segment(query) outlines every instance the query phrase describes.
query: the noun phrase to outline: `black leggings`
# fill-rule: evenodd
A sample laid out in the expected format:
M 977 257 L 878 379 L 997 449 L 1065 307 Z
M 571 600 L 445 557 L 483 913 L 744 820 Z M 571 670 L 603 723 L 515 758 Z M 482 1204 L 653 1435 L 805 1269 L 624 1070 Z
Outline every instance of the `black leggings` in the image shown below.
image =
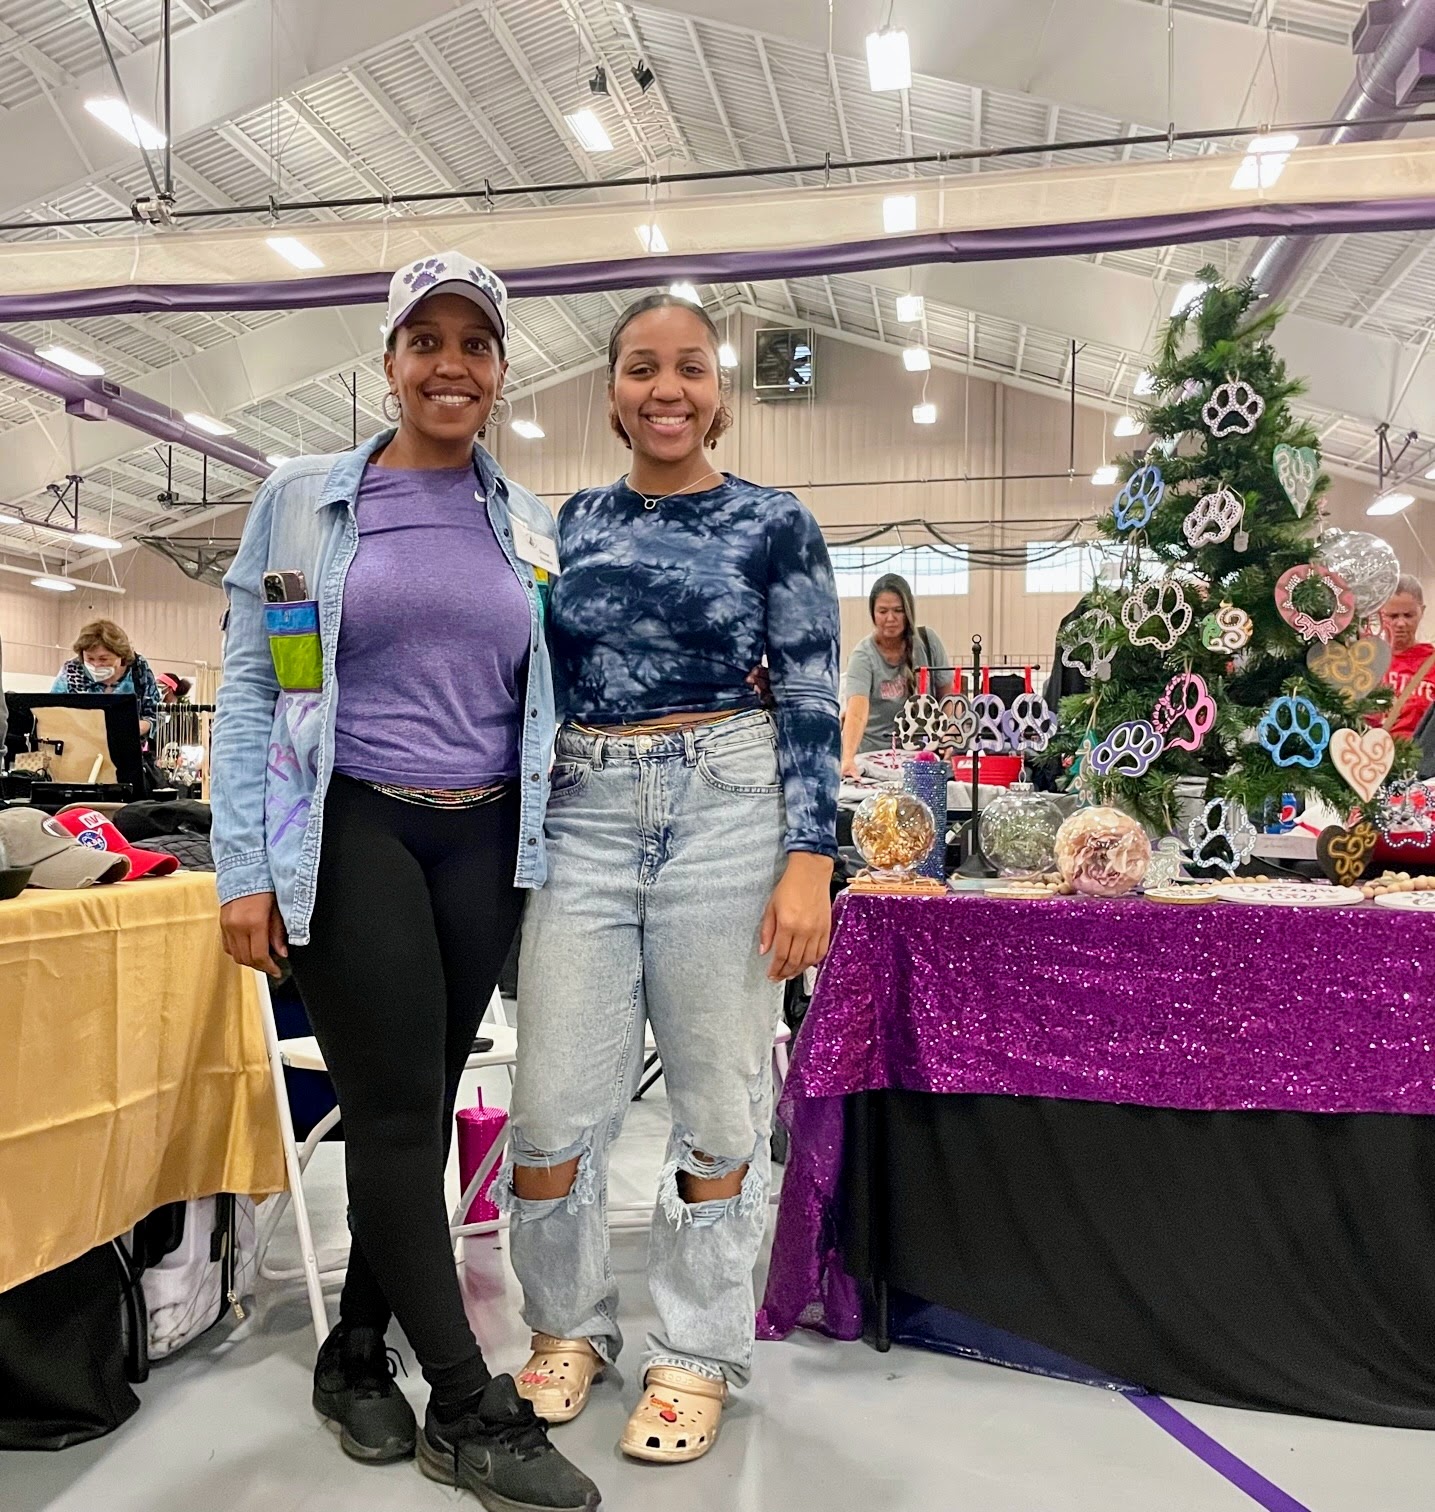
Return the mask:
M 524 894 L 513 886 L 519 830 L 519 793 L 474 809 L 447 811 L 424 808 L 385 796 L 359 782 L 336 774 L 325 801 L 323 840 L 310 944 L 291 949 L 294 972 L 341 1105 L 353 1242 L 340 1309 L 342 1321 L 387 1326 L 390 1303 L 438 1400 L 459 1401 L 485 1386 L 489 1375 L 464 1310 L 449 1234 L 444 1185 L 458 1081 L 519 923 Z

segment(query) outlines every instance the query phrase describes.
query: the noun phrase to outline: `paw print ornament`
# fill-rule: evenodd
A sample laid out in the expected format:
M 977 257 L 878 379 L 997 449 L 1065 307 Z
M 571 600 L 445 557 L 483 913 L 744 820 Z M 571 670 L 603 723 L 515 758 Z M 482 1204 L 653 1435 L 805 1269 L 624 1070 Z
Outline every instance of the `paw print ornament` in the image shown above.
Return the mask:
M 1164 497 L 1165 483 L 1160 468 L 1154 464 L 1148 464 L 1134 471 L 1114 501 L 1112 512 L 1118 530 L 1123 532 L 1135 528 L 1141 528 L 1149 523 Z
M 1408 776 L 1390 782 L 1379 794 L 1374 817 L 1375 822 L 1390 844 L 1397 847 L 1426 845 L 1435 831 L 1435 790 L 1416 777 Z
M 1246 531 L 1240 530 L 1245 514 L 1245 501 L 1227 486 L 1218 491 L 1202 496 L 1183 521 L 1183 534 L 1193 548 L 1226 542 L 1235 531 L 1235 550 L 1244 551 L 1249 543 Z
M 1116 622 L 1106 610 L 1095 609 L 1088 612 L 1076 621 L 1060 653 L 1063 665 L 1093 681 L 1106 681 L 1110 679 L 1116 647 L 1102 650 L 1101 641 L 1106 634 L 1115 630 Z
M 1190 625 L 1193 615 L 1179 582 L 1171 577 L 1157 582 L 1150 582 L 1138 589 L 1125 601 L 1122 611 L 1122 619 L 1132 646 L 1151 645 L 1162 651 L 1171 650 Z M 1160 632 L 1146 629 L 1153 621 L 1160 625 Z
M 996 753 L 1007 750 L 1006 709 L 1001 697 L 988 693 L 980 693 L 973 698 L 972 705 L 977 723 L 974 748 L 981 753 Z
M 1153 711 L 1151 722 L 1167 746 L 1193 751 L 1198 749 L 1216 723 L 1217 707 L 1205 681 L 1199 674 L 1187 671 L 1174 677 L 1164 690 Z M 1183 722 L 1187 727 L 1184 732 L 1180 728 Z
M 1004 727 L 1007 740 L 1013 750 L 1031 754 L 1038 754 L 1045 750 L 1058 728 L 1058 719 L 1041 695 L 1034 693 L 1022 693 L 1015 698 L 1005 714 Z
M 1278 579 L 1275 589 L 1275 601 L 1281 617 L 1307 641 L 1318 639 L 1326 644 L 1350 626 L 1354 617 L 1355 609 L 1354 595 L 1345 581 L 1335 573 L 1317 563 L 1303 563 L 1290 568 Z M 1329 591 L 1334 601 L 1329 613 L 1323 618 L 1317 619 L 1297 606 L 1294 599 L 1295 590 L 1303 583 L 1312 579 L 1319 579 Z
M 971 748 L 977 733 L 977 718 L 969 700 L 962 694 L 953 694 L 942 700 L 941 710 L 947 721 L 949 738 L 955 751 L 966 751 Z
M 935 750 L 946 741 L 949 735 L 949 723 L 938 701 L 929 694 L 921 694 L 908 699 L 894 721 L 894 731 L 899 748 L 906 751 L 922 751 Z
M 1202 643 L 1207 650 L 1236 654 L 1248 644 L 1253 634 L 1253 624 L 1249 615 L 1244 610 L 1224 602 L 1217 611 L 1204 617 L 1200 627 Z
M 1273 465 L 1277 478 L 1299 518 L 1303 515 L 1312 498 L 1315 482 L 1319 472 L 1319 455 L 1313 448 L 1305 447 L 1296 448 L 1282 443 L 1274 448 Z
M 1233 874 L 1253 853 L 1257 837 L 1254 828 L 1244 810 L 1230 798 L 1218 798 L 1207 803 L 1201 815 L 1191 821 L 1187 833 L 1188 844 L 1192 854 L 1192 865 L 1199 868 L 1214 868 Z
M 1202 410 L 1202 418 L 1210 434 L 1217 440 L 1232 435 L 1248 435 L 1254 431 L 1266 408 L 1265 400 L 1250 384 L 1235 374 L 1227 374 L 1224 382 L 1216 388 Z
M 1142 885 L 1144 891 L 1171 886 L 1182 879 L 1184 858 L 1180 841 L 1174 836 L 1168 835 L 1160 840 L 1154 848 Z
M 1257 737 L 1278 767 L 1300 766 L 1309 769 L 1319 766 L 1330 743 L 1331 727 L 1316 705 L 1304 696 L 1283 695 L 1274 700 L 1267 709 L 1257 727 Z
M 1092 749 L 1089 759 L 1090 768 L 1101 776 L 1109 775 L 1135 778 L 1145 775 L 1164 750 L 1165 741 L 1149 721 L 1139 720 L 1118 724 Z

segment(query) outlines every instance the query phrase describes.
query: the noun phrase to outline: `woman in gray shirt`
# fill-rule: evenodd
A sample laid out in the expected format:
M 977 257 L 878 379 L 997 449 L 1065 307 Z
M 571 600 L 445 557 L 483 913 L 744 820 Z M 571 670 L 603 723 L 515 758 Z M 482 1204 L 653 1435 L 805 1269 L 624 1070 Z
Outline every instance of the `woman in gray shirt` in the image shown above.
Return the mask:
M 843 684 L 842 775 L 856 778 L 855 754 L 890 748 L 896 716 L 917 687 L 917 670 L 924 667 L 946 668 L 952 664 L 944 646 L 933 630 L 917 626 L 914 600 L 911 586 L 898 574 L 880 576 L 869 591 L 869 611 L 875 631 L 856 646 L 849 661 Z M 952 693 L 956 682 L 951 671 L 936 672 L 932 691 L 940 698 Z

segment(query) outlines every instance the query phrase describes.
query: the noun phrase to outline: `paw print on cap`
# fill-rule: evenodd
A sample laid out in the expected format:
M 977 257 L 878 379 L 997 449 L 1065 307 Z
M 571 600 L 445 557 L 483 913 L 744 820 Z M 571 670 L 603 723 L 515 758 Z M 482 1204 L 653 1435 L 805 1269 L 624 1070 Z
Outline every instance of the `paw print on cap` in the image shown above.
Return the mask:
M 420 293 L 436 284 L 447 271 L 447 266 L 442 258 L 432 257 L 416 263 L 405 276 L 404 284 L 412 293 Z

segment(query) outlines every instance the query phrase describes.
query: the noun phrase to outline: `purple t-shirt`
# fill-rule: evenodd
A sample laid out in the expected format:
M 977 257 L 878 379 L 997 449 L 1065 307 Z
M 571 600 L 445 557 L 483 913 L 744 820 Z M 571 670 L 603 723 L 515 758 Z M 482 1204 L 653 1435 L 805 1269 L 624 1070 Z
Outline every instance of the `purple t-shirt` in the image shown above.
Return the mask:
M 498 545 L 474 469 L 408 470 L 369 466 L 356 501 L 359 547 L 346 579 L 337 658 L 338 701 L 334 769 L 356 779 L 415 787 L 461 789 L 510 780 L 519 770 L 523 696 L 531 640 L 527 595 Z

